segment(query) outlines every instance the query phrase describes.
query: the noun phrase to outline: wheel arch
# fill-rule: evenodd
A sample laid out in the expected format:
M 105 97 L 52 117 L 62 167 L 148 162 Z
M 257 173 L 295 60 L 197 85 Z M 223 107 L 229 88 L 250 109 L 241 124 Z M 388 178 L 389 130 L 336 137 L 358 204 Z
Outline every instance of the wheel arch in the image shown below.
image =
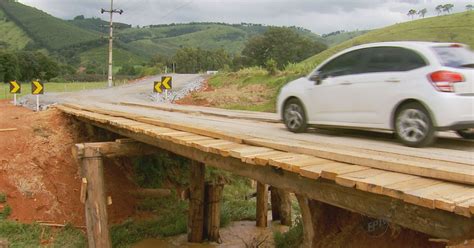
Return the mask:
M 424 107 L 427 111 L 432 122 L 434 127 L 437 127 L 437 124 L 436 119 L 432 111 L 428 106 L 428 105 L 424 103 L 424 102 L 417 99 L 411 98 L 400 101 L 395 107 L 394 107 L 391 113 L 390 120 L 390 126 L 392 130 L 395 130 L 395 120 L 396 116 L 401 108 L 403 106 L 410 103 L 415 103 L 419 104 Z

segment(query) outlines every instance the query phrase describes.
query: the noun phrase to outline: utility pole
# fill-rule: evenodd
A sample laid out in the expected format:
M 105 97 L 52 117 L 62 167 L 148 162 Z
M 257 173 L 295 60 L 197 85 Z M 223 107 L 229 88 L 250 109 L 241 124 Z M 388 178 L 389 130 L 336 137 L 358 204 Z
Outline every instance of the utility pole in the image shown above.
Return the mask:
M 113 0 L 111 0 L 111 3 L 110 10 L 101 9 L 101 13 L 110 13 L 110 24 L 109 29 L 110 27 L 109 40 L 109 48 L 108 69 L 108 87 L 112 87 L 114 85 L 113 82 L 113 13 L 117 13 L 121 15 L 124 11 L 121 9 L 114 9 L 113 6 Z

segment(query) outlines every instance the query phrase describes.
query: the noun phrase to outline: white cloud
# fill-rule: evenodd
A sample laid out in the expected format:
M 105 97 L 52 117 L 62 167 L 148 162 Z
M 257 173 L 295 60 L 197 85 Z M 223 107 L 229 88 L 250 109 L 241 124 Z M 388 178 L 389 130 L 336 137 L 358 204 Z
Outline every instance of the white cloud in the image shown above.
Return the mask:
M 430 15 L 435 15 L 434 7 L 445 2 L 440 0 L 177 0 L 173 1 L 161 0 L 114 0 L 115 7 L 123 9 L 125 13 L 121 16 L 116 16 L 116 21 L 139 25 L 201 21 L 236 23 L 245 22 L 260 23 L 270 25 L 300 26 L 311 30 L 317 33 L 325 33 L 337 30 L 371 29 L 409 20 L 406 14 L 410 8 L 416 9 L 427 8 Z M 107 19 L 105 15 L 100 14 L 100 8 L 110 8 L 110 0 L 20 0 L 20 2 L 36 7 L 61 18 L 70 19 L 77 15 L 83 14 L 88 17 L 100 17 Z M 452 0 L 451 3 L 455 4 L 455 11 L 462 11 L 468 3 L 473 2 L 468 0 Z

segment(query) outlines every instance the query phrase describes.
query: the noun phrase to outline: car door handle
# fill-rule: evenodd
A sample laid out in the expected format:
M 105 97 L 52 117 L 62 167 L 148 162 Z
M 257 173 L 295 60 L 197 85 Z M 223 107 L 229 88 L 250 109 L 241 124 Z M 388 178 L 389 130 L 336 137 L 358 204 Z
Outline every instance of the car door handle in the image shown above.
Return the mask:
M 347 85 L 352 85 L 352 83 L 350 82 L 344 82 L 339 85 L 349 86 Z
M 385 82 L 392 83 L 398 83 L 401 81 L 399 79 L 391 78 L 386 80 L 385 81 Z

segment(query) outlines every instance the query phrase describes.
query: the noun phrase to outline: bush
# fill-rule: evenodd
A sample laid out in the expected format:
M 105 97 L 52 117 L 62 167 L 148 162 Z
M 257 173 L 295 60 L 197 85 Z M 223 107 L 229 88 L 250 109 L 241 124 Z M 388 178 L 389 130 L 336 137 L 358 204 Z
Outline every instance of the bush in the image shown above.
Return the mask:
M 270 59 L 266 61 L 265 66 L 266 69 L 270 75 L 276 75 L 278 71 L 278 67 L 277 63 L 274 59 Z
M 301 217 L 298 217 L 295 221 L 294 227 L 293 225 L 288 232 L 284 233 L 282 233 L 278 232 L 274 233 L 275 247 L 280 248 L 297 248 L 301 246 L 303 241 L 303 225 Z

